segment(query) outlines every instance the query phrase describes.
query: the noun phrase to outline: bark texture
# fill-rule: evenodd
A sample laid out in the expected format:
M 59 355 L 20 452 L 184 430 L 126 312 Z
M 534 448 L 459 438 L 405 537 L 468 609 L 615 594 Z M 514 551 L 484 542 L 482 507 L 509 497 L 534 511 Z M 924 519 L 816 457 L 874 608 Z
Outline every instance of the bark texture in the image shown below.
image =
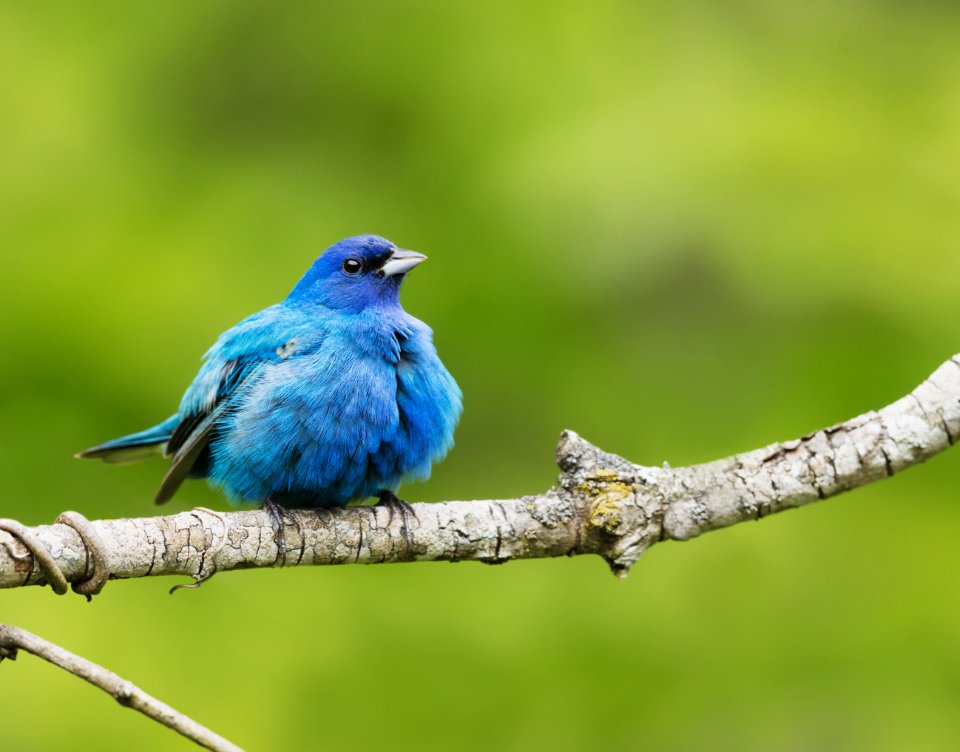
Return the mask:
M 703 533 L 816 501 L 886 477 L 921 462 L 952 445 L 960 433 L 960 355 L 944 363 L 912 393 L 886 407 L 795 439 L 705 464 L 678 468 L 640 466 L 601 450 L 568 430 L 561 437 L 556 456 L 561 472 L 557 484 L 545 493 L 513 499 L 413 504 L 414 516 L 383 507 L 358 507 L 330 510 L 291 510 L 285 515 L 284 536 L 277 536 L 270 514 L 261 510 L 222 513 L 204 509 L 153 518 L 105 520 L 88 523 L 85 530 L 65 523 L 30 528 L 21 535 L 0 530 L 0 588 L 47 584 L 53 580 L 30 549 L 27 537 L 47 551 L 67 582 L 82 583 L 94 576 L 94 556 L 83 538 L 99 542 L 100 560 L 112 579 L 175 574 L 202 580 L 217 572 L 253 567 L 442 560 L 500 563 L 515 559 L 591 554 L 601 555 L 617 575 L 624 575 L 644 551 L 660 540 L 687 540 Z

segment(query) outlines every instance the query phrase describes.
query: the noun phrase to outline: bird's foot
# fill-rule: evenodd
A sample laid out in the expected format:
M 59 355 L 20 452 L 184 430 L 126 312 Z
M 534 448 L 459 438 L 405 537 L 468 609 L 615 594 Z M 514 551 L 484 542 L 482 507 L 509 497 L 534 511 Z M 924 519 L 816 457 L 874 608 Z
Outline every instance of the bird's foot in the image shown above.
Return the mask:
M 395 513 L 399 513 L 401 517 L 401 535 L 406 545 L 408 552 L 412 552 L 412 539 L 410 519 L 416 520 L 419 526 L 419 520 L 412 505 L 400 498 L 392 491 L 387 490 L 379 492 L 377 506 L 385 506 L 389 511 L 388 526 L 392 525 Z
M 387 508 L 389 512 L 389 517 L 388 524 L 392 524 L 395 512 L 399 512 L 404 517 L 404 521 L 411 516 L 419 522 L 419 520 L 412 505 L 397 496 L 394 492 L 388 490 L 382 491 L 378 494 L 378 501 L 376 506 L 382 506 Z
M 267 499 L 263 504 L 263 508 L 269 515 L 273 524 L 274 538 L 278 551 L 277 561 L 280 567 L 286 566 L 286 538 L 285 531 L 286 519 L 284 507 L 271 499 Z

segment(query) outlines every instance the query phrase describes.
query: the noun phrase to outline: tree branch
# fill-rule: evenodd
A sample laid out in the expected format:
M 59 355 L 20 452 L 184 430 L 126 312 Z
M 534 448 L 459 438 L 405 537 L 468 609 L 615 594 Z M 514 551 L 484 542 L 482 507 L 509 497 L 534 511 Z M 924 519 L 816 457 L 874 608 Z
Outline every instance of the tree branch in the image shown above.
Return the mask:
M 173 730 L 204 748 L 218 752 L 243 752 L 240 748 L 162 702 L 110 671 L 39 637 L 27 631 L 11 625 L 0 624 L 0 661 L 6 659 L 15 660 L 20 649 L 51 663 L 77 676 L 107 692 L 122 705 L 130 708 Z
M 189 575 L 199 582 L 217 572 L 252 567 L 438 560 L 500 563 L 515 559 L 591 554 L 602 555 L 616 574 L 623 576 L 647 548 L 661 540 L 686 540 L 713 530 L 834 496 L 915 465 L 952 445 L 960 433 L 960 355 L 946 362 L 912 393 L 886 407 L 796 439 L 706 464 L 678 468 L 639 466 L 597 448 L 570 431 L 563 434 L 556 454 L 561 473 L 557 485 L 543 494 L 503 500 L 414 504 L 415 519 L 383 507 L 287 511 L 282 536 L 275 536 L 271 516 L 263 510 L 219 513 L 204 508 L 164 517 L 94 521 L 83 528 L 74 521 L 27 529 L 24 535 L 0 531 L 0 588 L 45 584 L 52 581 L 26 539 L 43 546 L 68 582 L 90 584 L 94 558 L 84 540 L 99 541 L 102 559 L 112 579 L 162 575 Z

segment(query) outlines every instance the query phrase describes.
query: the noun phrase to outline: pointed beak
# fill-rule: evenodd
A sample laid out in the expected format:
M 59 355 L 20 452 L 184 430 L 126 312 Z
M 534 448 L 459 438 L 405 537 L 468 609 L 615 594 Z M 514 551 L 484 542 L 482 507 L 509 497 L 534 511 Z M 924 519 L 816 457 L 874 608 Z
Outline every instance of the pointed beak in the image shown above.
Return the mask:
M 428 258 L 420 253 L 414 251 L 401 249 L 395 249 L 379 271 L 385 276 L 389 276 L 406 273 Z

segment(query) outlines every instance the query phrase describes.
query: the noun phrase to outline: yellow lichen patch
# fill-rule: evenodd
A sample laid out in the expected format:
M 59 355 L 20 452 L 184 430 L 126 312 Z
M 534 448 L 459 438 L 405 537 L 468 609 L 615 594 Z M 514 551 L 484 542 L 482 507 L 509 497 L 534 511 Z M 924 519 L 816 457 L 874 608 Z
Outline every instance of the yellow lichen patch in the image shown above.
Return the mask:
M 621 480 L 619 475 L 615 471 L 604 469 L 599 469 L 585 479 L 579 488 L 583 495 L 590 499 L 589 516 L 589 522 L 592 526 L 601 528 L 609 532 L 615 532 L 622 522 L 621 511 L 622 502 L 632 494 L 631 486 Z
M 619 476 L 615 471 L 608 469 L 596 469 L 592 475 L 588 476 L 587 480 L 603 483 L 618 480 Z
M 582 496 L 589 497 L 594 497 L 605 491 L 608 486 L 619 482 L 619 477 L 614 471 L 605 469 L 598 469 L 592 474 L 586 477 L 583 482 L 578 485 L 577 489 Z

